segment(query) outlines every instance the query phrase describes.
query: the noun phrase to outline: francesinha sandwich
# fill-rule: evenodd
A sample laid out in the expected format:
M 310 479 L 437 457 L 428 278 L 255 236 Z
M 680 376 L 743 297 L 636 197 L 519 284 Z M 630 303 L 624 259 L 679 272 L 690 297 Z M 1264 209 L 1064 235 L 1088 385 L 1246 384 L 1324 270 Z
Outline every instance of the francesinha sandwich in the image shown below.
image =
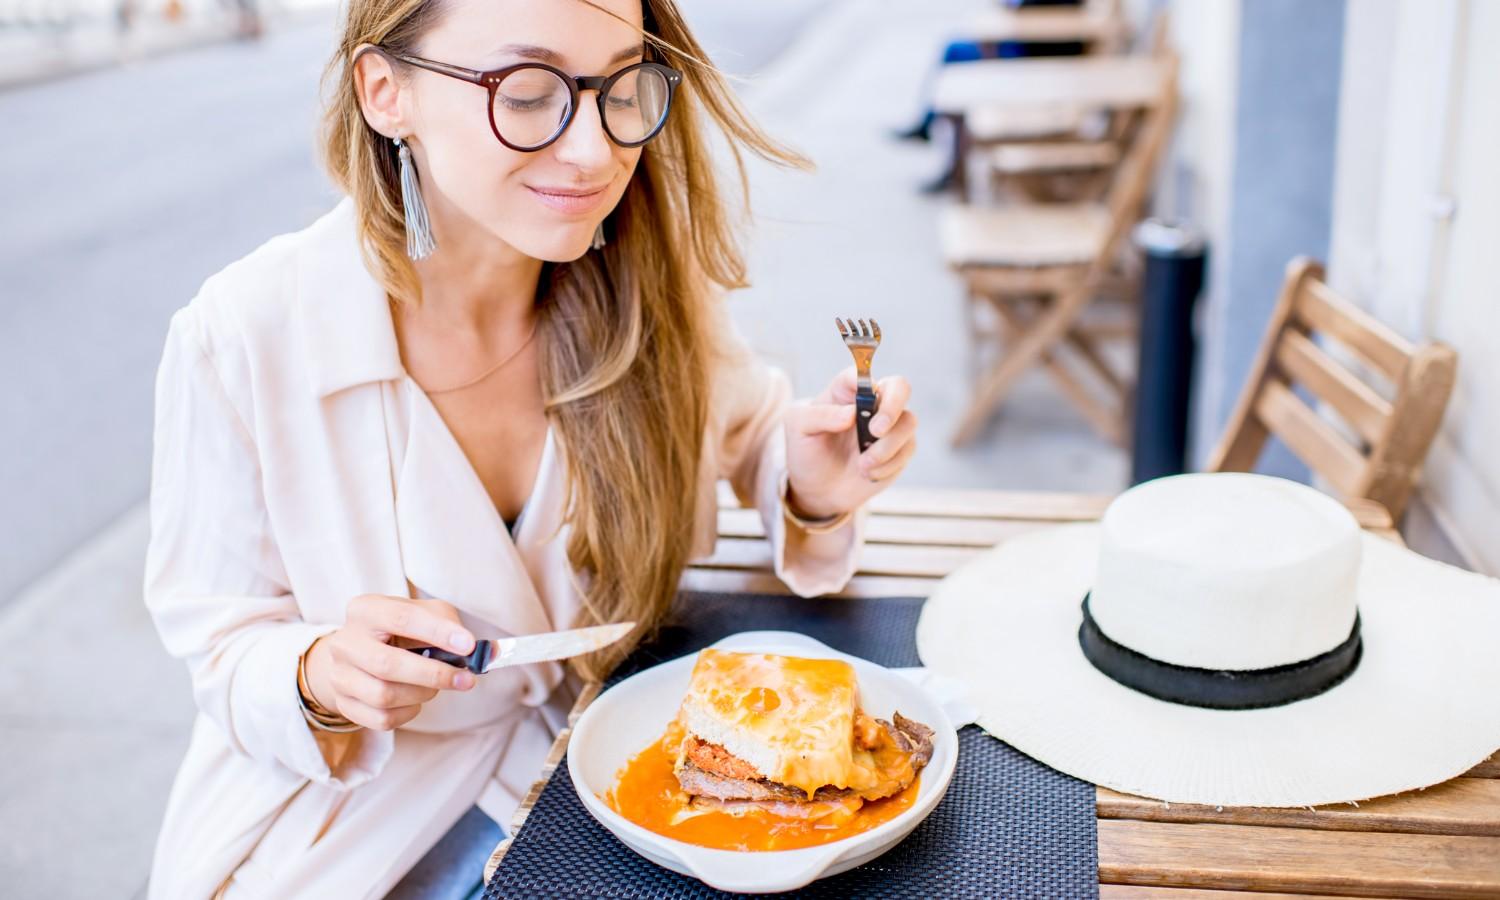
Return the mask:
M 843 661 L 704 649 L 698 657 L 675 724 L 681 739 L 673 770 L 693 809 L 736 813 L 759 809 L 781 816 L 805 818 L 852 815 L 866 802 L 890 797 L 909 787 L 933 754 L 933 729 L 895 713 L 890 721 L 870 717 L 862 711 L 854 667 Z

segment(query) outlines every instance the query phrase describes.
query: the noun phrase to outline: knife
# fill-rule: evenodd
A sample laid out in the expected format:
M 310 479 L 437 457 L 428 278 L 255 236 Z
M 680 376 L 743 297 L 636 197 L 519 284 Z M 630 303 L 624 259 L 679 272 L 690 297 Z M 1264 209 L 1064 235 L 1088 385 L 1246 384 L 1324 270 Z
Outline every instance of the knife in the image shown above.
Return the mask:
M 466 655 L 454 653 L 437 647 L 423 646 L 408 648 L 411 652 L 480 674 L 503 667 L 563 659 L 598 650 L 619 640 L 635 628 L 635 621 L 506 638 L 476 640 L 474 650 Z

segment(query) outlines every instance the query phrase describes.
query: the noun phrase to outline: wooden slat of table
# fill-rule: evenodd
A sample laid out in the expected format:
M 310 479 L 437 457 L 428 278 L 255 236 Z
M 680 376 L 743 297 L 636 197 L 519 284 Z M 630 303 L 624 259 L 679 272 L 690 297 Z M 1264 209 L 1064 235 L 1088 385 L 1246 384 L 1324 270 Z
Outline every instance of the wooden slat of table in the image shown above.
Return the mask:
M 1024 11 L 997 9 L 980 13 L 969 21 L 964 36 L 977 42 L 994 43 L 1009 41 L 1026 42 L 1077 42 L 1112 41 L 1123 37 L 1127 27 L 1122 19 L 1082 9 L 1028 10 Z
M 1220 807 L 1189 804 L 1165 803 L 1099 788 L 1096 801 L 1099 818 L 1181 823 L 1207 823 L 1270 826 L 1339 831 L 1363 831 L 1500 837 L 1500 779 L 1462 777 L 1422 790 L 1369 800 L 1356 804 L 1331 805 L 1308 809 Z
M 962 504 L 949 502 L 950 510 L 940 514 L 930 512 L 934 505 L 924 505 L 920 498 L 898 497 L 883 504 L 879 496 L 871 504 L 872 513 L 866 531 L 867 542 L 955 547 L 974 547 L 987 549 L 1009 538 L 1050 525 L 1070 521 L 1093 521 L 1101 516 L 1108 499 L 1080 495 L 1069 500 L 1067 509 L 1048 508 L 1049 519 L 1021 507 L 1031 505 L 1003 492 L 996 492 L 993 498 L 965 499 Z M 729 538 L 764 538 L 764 530 L 758 510 L 727 506 L 719 511 L 719 536 Z M 1367 530 L 1392 532 L 1389 513 L 1378 503 L 1364 499 L 1346 503 L 1358 523 Z
M 1029 520 L 1041 523 L 1098 520 L 1114 497 L 1104 494 L 1028 491 L 893 487 L 870 500 L 869 507 L 873 516 L 900 515 L 931 518 Z M 1388 529 L 1393 525 L 1389 513 L 1379 502 L 1356 498 L 1343 501 L 1361 526 L 1368 529 Z M 718 485 L 721 521 L 725 513 L 758 513 L 741 507 L 726 481 Z
M 1308 895 L 1462 897 L 1500 895 L 1500 757 L 1499 753 L 1460 779 L 1419 792 L 1369 801 L 1354 807 L 1282 810 L 1172 806 L 1103 790 L 1098 791 L 1102 895 L 1107 900 L 1270 900 Z M 1111 499 L 1107 496 L 994 491 L 892 488 L 873 500 L 861 570 L 836 597 L 927 596 L 943 575 L 993 544 L 1050 524 L 1098 519 Z M 758 511 L 741 509 L 726 484 L 720 489 L 720 546 L 711 558 L 685 572 L 683 588 L 693 590 L 784 594 L 786 587 L 772 574 Z M 1377 502 L 1351 501 L 1348 507 L 1363 527 L 1400 543 L 1387 512 Z M 567 731 L 555 742 L 547 771 L 522 806 L 509 832 L 515 833 L 566 747 Z M 503 857 L 508 841 L 497 848 L 486 875 Z M 574 720 L 593 695 L 589 692 L 574 709 Z
M 1500 778 L 1500 752 L 1498 752 L 1485 761 L 1466 774 L 1470 777 Z
M 862 551 L 859 566 L 861 572 L 874 575 L 917 576 L 939 578 L 977 557 L 983 550 L 971 547 L 919 546 L 867 542 Z M 762 538 L 747 539 L 720 537 L 712 555 L 693 564 L 700 568 L 733 569 L 770 572 L 772 564 L 772 553 L 769 544 Z
M 1230 891 L 1184 888 L 1105 884 L 1100 886 L 1100 900 L 1305 900 L 1319 895 Z
M 1088 109 L 1124 109 L 1148 106 L 1161 95 L 1162 82 L 1170 72 L 1170 64 L 1163 58 L 1144 56 L 1094 56 L 1090 57 L 980 60 L 942 67 L 936 82 L 933 105 L 938 113 L 963 115 L 980 106 L 1067 104 Z
M 1367 897 L 1493 898 L 1500 895 L 1500 837 L 1317 831 L 1308 829 L 1209 824 L 1183 824 L 1101 819 L 1099 825 L 1100 882 L 1109 883 L 1273 891 Z
M 924 546 L 961 547 L 988 549 L 1005 540 L 1050 524 L 1032 519 L 969 519 L 891 514 L 878 514 L 870 516 L 865 536 L 867 542 Z M 719 534 L 721 538 L 761 539 L 765 536 L 759 512 L 752 509 L 726 509 L 719 512 Z
M 739 570 L 694 569 L 687 570 L 680 584 L 683 590 L 718 593 L 787 594 L 787 586 L 770 572 L 750 572 Z M 855 575 L 841 592 L 823 595 L 830 599 L 849 599 L 883 597 L 928 597 L 941 579 L 935 578 Z
M 963 490 L 936 488 L 892 488 L 878 495 L 868 503 L 873 515 L 906 515 L 932 518 L 1033 520 L 1039 522 L 1080 521 L 1095 520 L 1101 516 L 1112 498 L 1105 494 L 1096 494 L 994 490 Z M 727 482 L 721 482 L 718 489 L 721 516 L 725 511 L 743 511 Z

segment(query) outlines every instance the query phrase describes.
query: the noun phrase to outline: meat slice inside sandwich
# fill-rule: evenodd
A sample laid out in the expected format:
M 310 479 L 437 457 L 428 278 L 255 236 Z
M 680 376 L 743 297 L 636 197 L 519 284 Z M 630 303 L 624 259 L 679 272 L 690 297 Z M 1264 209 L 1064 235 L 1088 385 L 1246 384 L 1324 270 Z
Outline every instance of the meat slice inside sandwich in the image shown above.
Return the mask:
M 696 810 L 716 809 L 735 813 L 757 809 L 793 818 L 848 817 L 867 802 L 890 797 L 909 787 L 932 756 L 933 730 L 896 712 L 890 721 L 871 717 L 862 712 L 854 668 L 843 661 L 706 649 L 700 653 L 678 715 L 676 732 L 681 736 L 673 770 Z

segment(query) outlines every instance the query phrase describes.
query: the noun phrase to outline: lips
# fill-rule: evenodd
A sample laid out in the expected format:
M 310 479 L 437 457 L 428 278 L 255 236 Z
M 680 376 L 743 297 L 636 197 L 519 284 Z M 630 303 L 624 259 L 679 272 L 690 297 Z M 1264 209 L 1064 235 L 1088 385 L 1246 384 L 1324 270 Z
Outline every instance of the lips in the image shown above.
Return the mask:
M 603 202 L 608 184 L 591 189 L 555 187 L 527 187 L 545 206 L 566 214 L 577 214 L 591 211 Z

